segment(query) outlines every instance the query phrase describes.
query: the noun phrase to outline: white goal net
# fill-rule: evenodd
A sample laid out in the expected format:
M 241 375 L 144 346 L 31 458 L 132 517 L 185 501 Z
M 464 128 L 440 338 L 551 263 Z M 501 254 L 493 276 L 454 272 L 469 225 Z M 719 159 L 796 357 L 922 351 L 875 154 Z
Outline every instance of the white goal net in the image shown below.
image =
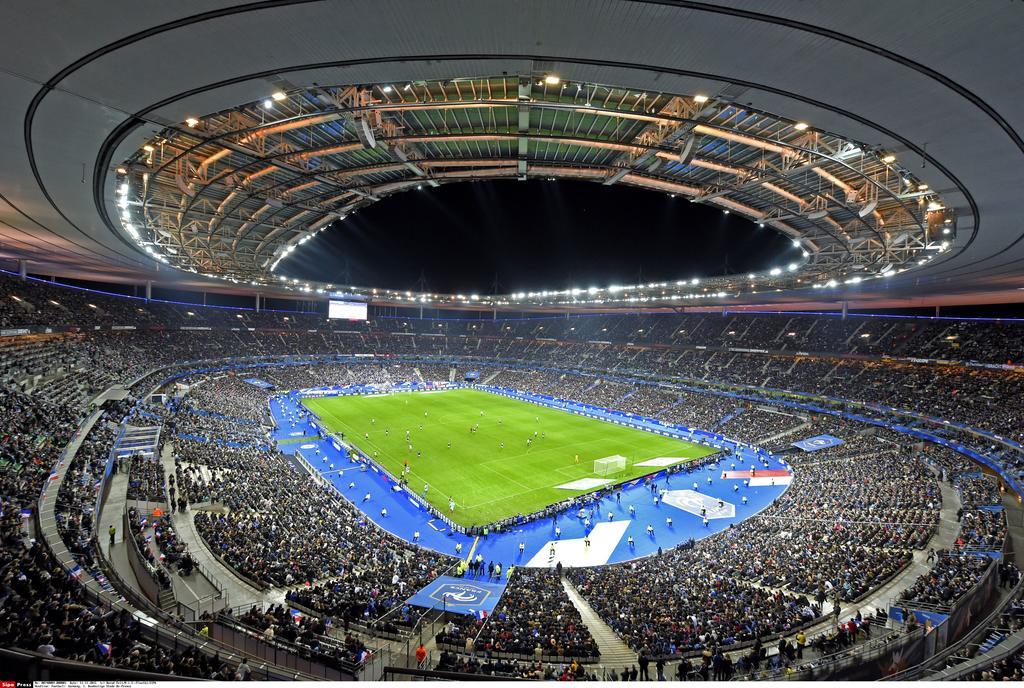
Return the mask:
M 603 476 L 611 475 L 623 471 L 626 467 L 626 457 L 620 455 L 616 455 L 594 460 L 594 472 L 596 475 Z

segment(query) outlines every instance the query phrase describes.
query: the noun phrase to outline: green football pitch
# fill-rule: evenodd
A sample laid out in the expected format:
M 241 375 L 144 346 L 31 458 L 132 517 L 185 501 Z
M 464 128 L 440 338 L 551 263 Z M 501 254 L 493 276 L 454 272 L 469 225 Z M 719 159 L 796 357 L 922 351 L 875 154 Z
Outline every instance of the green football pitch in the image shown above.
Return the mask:
M 690 461 L 714 452 L 706 447 L 469 388 L 444 391 L 303 399 L 303 403 L 320 418 L 330 431 L 344 434 L 345 441 L 359 448 L 397 477 L 409 462 L 408 486 L 420 495 L 427 482 L 426 500 L 457 523 L 466 526 L 488 524 L 518 514 L 526 514 L 591 490 L 566 490 L 557 487 L 583 478 L 603 478 L 618 482 L 656 472 L 660 468 L 633 464 L 657 457 L 679 457 Z M 604 477 L 594 475 L 594 460 L 619 454 L 627 458 L 627 469 Z M 454 514 L 449 512 L 449 497 L 456 503 Z

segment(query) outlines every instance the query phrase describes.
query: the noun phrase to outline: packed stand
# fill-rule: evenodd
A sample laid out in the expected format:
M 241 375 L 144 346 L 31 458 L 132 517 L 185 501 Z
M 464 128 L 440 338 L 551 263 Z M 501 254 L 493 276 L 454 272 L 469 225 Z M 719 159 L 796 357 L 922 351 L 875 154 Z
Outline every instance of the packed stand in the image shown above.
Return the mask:
M 499 603 L 492 613 L 482 620 L 467 615 L 450 621 L 437 637 L 437 642 L 457 651 L 463 650 L 469 638 L 475 651 L 488 653 L 507 653 L 527 658 L 555 657 L 563 660 L 578 659 L 585 662 L 596 661 L 600 654 L 596 643 L 562 585 L 560 576 L 552 570 L 517 568 Z
M 940 552 L 937 560 L 930 571 L 922 575 L 909 587 L 901 593 L 900 600 L 907 605 L 922 604 L 944 606 L 951 605 L 978 583 L 993 561 L 987 557 L 974 555 Z
M 130 456 L 119 461 L 121 469 L 128 469 L 128 484 L 127 499 L 154 502 L 164 502 L 166 498 L 165 491 L 165 480 L 164 467 L 158 460 L 147 458 L 143 456 Z

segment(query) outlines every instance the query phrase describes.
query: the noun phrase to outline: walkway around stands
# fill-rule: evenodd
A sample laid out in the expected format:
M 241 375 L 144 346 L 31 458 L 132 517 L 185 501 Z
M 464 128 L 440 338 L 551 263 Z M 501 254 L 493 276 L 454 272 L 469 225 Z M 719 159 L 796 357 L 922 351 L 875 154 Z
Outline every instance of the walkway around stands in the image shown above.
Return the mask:
M 105 556 L 120 578 L 142 597 L 144 594 L 129 561 L 127 551 L 130 533 L 124 532 L 123 516 L 127 500 L 128 478 L 126 470 L 110 475 L 109 493 L 100 513 L 97 530 L 100 546 Z M 108 533 L 111 526 L 116 528 L 115 544 L 111 545 Z

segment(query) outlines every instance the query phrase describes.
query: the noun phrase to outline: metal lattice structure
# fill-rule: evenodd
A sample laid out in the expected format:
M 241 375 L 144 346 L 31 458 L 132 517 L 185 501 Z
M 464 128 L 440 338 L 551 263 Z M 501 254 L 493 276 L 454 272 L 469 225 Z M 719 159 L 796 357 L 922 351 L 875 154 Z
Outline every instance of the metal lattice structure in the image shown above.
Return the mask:
M 885 151 L 735 103 L 739 93 L 677 95 L 566 81 L 543 74 L 301 89 L 283 88 L 270 98 L 169 127 L 119 168 L 117 191 L 124 230 L 158 260 L 183 270 L 255 285 L 282 283 L 274 271 L 295 247 L 359 208 L 405 190 L 469 180 L 547 178 L 588 180 L 603 184 L 626 184 L 717 206 L 785 234 L 802 249 L 803 263 L 779 266 L 767 274 L 566 291 L 477 297 L 472 300 L 493 305 L 544 305 L 659 301 L 854 282 L 905 271 L 946 250 L 955 230 L 955 219 L 940 198 Z M 386 297 L 433 303 L 470 302 L 466 295 L 411 294 L 381 290 Z M 288 282 L 307 292 L 335 286 Z M 377 295 L 377 290 L 344 286 L 347 290 Z

